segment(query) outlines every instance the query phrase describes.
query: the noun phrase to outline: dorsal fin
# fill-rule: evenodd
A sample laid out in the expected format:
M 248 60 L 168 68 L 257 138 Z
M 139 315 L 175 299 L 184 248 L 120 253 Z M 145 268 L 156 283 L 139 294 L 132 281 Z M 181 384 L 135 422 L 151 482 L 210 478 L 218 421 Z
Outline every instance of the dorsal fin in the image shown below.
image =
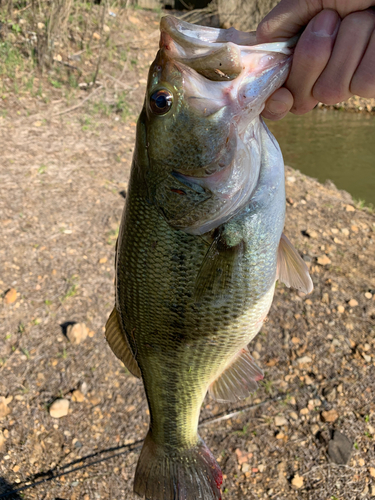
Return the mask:
M 108 319 L 105 328 L 105 333 L 106 339 L 115 355 L 123 362 L 126 367 L 134 376 L 139 378 L 142 376 L 137 362 L 131 351 L 118 319 L 118 314 L 115 306 Z
M 243 348 L 238 354 L 231 363 L 217 379 L 213 382 L 209 388 L 210 395 L 218 402 L 235 402 L 248 397 L 251 392 L 255 391 L 258 385 L 258 381 L 263 379 L 263 372 L 256 364 L 249 352 L 247 348 Z
M 313 290 L 313 284 L 307 267 L 305 263 L 286 236 L 282 234 L 278 248 L 277 265 L 277 274 L 276 279 L 280 280 L 288 287 L 292 287 L 308 294 Z

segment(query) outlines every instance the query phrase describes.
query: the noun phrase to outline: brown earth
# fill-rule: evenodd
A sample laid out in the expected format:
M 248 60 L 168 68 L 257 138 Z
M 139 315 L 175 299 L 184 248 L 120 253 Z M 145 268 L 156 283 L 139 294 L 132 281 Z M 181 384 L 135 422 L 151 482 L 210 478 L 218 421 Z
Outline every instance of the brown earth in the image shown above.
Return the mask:
M 113 305 L 113 255 L 133 151 L 136 116 L 142 106 L 147 70 L 157 46 L 158 13 L 134 11 L 123 18 L 117 46 L 127 48 L 127 62 L 117 62 L 119 47 L 110 65 L 104 65 L 94 95 L 80 89 L 67 100 L 63 90 L 47 86 L 40 97 L 9 94 L 2 107 L 7 111 L 0 120 L 1 153 L 0 184 L 0 292 L 0 499 L 9 492 L 32 485 L 22 493 L 24 499 L 132 499 L 132 485 L 139 447 L 128 446 L 144 438 L 148 423 L 148 413 L 141 382 L 128 373 L 107 346 L 102 329 Z M 256 393 L 241 405 L 243 411 L 225 419 L 236 407 L 217 404 L 207 398 L 203 409 L 201 434 L 219 461 L 224 473 L 223 499 L 350 500 L 375 497 L 375 376 L 375 259 L 375 215 L 355 207 L 350 196 L 329 183 L 324 186 L 298 172 L 286 168 L 287 205 L 286 233 L 309 265 L 315 288 L 309 297 L 278 285 L 269 318 L 253 344 L 254 355 L 265 370 L 264 382 Z M 332 431 L 339 431 L 350 439 L 351 457 L 348 465 L 335 465 L 328 456 Z M 86 323 L 89 335 L 79 344 L 70 342 L 65 334 L 71 322 Z M 49 414 L 50 405 L 59 398 L 69 401 L 68 414 L 58 419 Z M 125 90 L 126 103 L 118 104 L 118 94 Z M 78 103 L 77 109 L 61 114 Z

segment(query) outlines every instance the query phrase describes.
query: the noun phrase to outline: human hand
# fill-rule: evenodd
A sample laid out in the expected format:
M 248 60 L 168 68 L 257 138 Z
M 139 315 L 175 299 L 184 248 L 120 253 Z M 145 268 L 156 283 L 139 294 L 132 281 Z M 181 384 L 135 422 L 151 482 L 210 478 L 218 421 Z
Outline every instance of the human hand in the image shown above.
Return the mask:
M 375 0 L 343 0 L 339 2 L 332 0 L 283 0 L 265 17 L 258 27 L 257 36 L 259 43 L 278 41 L 287 39 L 297 34 L 306 26 L 296 46 L 290 74 L 285 85 L 274 93 L 267 101 L 263 116 L 273 120 L 281 119 L 290 111 L 296 114 L 303 114 L 311 110 L 319 101 L 328 104 L 334 104 L 347 99 L 354 94 L 367 98 L 375 97 L 375 10 L 370 7 L 375 5 Z

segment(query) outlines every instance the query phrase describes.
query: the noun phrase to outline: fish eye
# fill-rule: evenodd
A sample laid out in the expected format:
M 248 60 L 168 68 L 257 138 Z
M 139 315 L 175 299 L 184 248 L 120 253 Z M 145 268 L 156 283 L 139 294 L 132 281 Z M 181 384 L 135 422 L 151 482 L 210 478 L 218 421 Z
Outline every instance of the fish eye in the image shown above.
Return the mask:
M 151 95 L 150 100 L 150 105 L 152 112 L 159 115 L 163 115 L 167 113 L 171 109 L 173 102 L 173 97 L 172 93 L 165 89 L 161 89 L 156 91 Z

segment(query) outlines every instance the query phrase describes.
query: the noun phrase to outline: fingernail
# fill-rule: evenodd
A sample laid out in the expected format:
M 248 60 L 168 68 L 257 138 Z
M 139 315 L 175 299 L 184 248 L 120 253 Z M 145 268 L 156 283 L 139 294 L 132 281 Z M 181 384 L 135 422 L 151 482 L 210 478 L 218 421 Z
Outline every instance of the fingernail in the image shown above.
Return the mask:
M 340 20 L 339 16 L 336 11 L 331 10 L 327 9 L 320 12 L 314 19 L 312 23 L 311 31 L 317 36 L 325 37 L 329 37 L 335 34 L 337 28 Z
M 281 115 L 287 112 L 288 111 L 288 107 L 285 103 L 285 102 L 273 99 L 269 100 L 266 107 L 267 111 L 273 115 Z

